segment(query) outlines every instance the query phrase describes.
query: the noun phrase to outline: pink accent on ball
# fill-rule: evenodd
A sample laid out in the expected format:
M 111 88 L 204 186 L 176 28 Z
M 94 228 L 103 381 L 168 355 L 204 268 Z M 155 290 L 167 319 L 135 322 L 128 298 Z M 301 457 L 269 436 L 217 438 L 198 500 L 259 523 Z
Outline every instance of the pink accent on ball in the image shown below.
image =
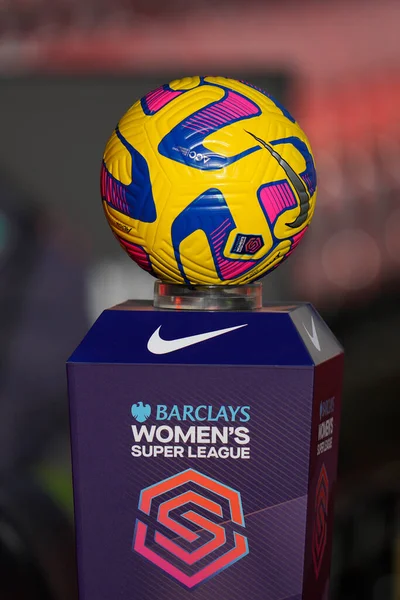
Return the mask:
M 254 266 L 254 262 L 248 265 L 248 261 L 232 261 L 225 259 L 218 259 L 218 265 L 221 273 L 222 279 L 227 280 L 236 278 L 242 274 L 249 270 Z
M 144 99 L 146 102 L 148 107 L 151 112 L 156 113 L 172 100 L 183 93 L 182 91 L 166 90 L 162 87 L 161 87 L 147 94 Z
M 254 116 L 259 113 L 259 109 L 255 103 L 232 91 L 228 91 L 227 96 L 223 99 L 214 103 L 209 106 L 202 109 L 195 114 L 188 118 L 184 124 L 184 127 L 197 131 L 201 128 L 211 131 L 228 124 L 236 119 Z
M 305 228 L 297 234 L 293 236 L 292 250 L 293 249 L 299 244 L 299 243 L 303 237 L 306 232 L 308 228 L 307 226 L 306 228 Z
M 117 210 L 125 214 L 129 214 L 129 210 L 126 198 L 126 193 L 122 184 L 112 177 L 103 163 L 101 171 L 101 194 L 103 199 L 104 199 Z
M 297 200 L 290 186 L 287 182 L 280 182 L 282 183 L 270 184 L 265 186 L 260 189 L 259 195 L 262 206 L 268 217 L 272 225 L 279 215 L 286 209 L 297 207 Z
M 308 228 L 308 226 L 302 230 L 302 231 L 292 237 L 292 244 L 289 251 L 288 251 L 284 257 L 285 259 L 289 257 L 300 242 L 306 232 Z
M 148 272 L 152 272 L 152 266 L 148 255 L 142 247 L 138 245 L 129 242 L 119 237 L 118 238 L 119 242 L 123 248 L 136 263 L 143 269 Z

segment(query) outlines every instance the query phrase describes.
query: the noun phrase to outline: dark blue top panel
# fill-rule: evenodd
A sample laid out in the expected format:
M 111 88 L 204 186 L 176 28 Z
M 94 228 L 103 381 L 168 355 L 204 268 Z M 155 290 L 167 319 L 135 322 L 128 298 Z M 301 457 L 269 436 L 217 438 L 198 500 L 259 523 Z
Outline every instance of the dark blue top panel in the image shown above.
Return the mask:
M 279 307 L 275 306 L 253 312 L 204 312 L 155 310 L 148 305 L 133 302 L 105 311 L 98 319 L 70 359 L 69 363 L 101 363 L 230 365 L 313 366 L 313 361 L 290 315 L 296 306 Z M 311 307 L 304 305 L 305 309 L 313 312 Z

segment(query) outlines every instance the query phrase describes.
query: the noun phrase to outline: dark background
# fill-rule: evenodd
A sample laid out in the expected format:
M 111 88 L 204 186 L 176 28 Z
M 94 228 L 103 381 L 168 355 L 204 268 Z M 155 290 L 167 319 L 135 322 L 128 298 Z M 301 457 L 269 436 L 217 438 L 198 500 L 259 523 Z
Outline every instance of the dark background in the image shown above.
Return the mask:
M 346 349 L 346 362 L 331 596 L 332 600 L 400 600 L 399 478 L 400 474 L 399 408 L 400 356 L 398 340 L 400 329 L 400 49 L 397 28 L 399 9 L 398 2 L 321 1 L 291 2 L 223 1 L 146 3 L 130 0 L 107 3 L 100 0 L 17 0 L 0 4 L 0 598 L 71 599 L 75 594 L 65 361 L 102 309 L 126 298 L 151 298 L 153 281 L 120 251 L 103 217 L 99 192 L 99 173 L 103 146 L 119 118 L 138 97 L 160 84 L 183 75 L 208 72 L 241 77 L 267 89 L 285 103 L 308 133 L 315 155 L 319 180 L 317 207 L 311 230 L 292 258 L 264 280 L 264 300 L 307 300 L 313 302 Z

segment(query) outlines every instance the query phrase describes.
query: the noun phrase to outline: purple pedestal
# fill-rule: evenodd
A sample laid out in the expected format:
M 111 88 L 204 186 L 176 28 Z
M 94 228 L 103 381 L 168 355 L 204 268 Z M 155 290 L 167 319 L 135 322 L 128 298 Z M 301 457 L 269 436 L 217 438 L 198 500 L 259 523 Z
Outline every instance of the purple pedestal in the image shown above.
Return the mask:
M 343 356 L 341 348 L 317 313 L 308 305 L 272 306 L 253 312 L 190 312 L 162 311 L 131 301 L 103 313 L 68 362 L 80 600 L 244 600 L 325 600 L 328 587 L 332 537 L 333 499 L 336 477 Z

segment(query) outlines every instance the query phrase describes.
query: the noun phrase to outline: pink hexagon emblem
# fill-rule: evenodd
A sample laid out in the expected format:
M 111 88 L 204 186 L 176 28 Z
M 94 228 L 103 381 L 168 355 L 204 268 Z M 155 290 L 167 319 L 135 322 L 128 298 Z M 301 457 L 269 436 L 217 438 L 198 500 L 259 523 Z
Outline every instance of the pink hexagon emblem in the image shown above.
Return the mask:
M 136 521 L 133 549 L 188 588 L 193 588 L 227 568 L 248 554 L 248 546 L 247 537 L 240 532 L 245 526 L 240 493 L 232 488 L 193 469 L 189 469 L 141 490 L 138 507 L 142 514 Z

